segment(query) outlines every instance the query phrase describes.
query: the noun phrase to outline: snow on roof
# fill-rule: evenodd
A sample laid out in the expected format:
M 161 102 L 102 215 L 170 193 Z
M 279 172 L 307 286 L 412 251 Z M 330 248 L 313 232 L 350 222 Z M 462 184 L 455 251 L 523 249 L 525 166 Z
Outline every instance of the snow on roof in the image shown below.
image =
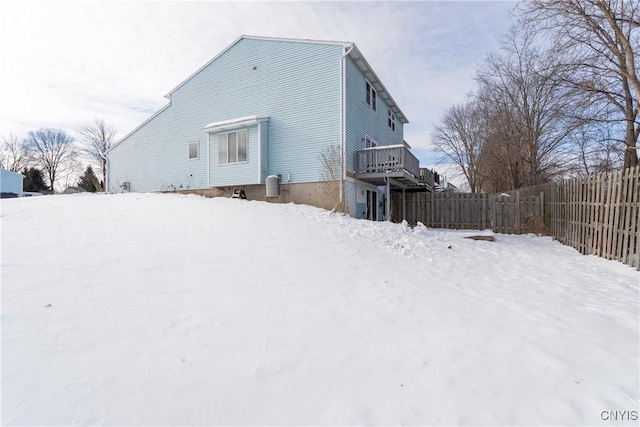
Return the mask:
M 18 175 L 22 176 L 24 179 L 24 175 L 18 172 L 15 172 L 4 168 L 0 168 L 0 169 L 2 172 L 3 173 L 7 173 L 11 174 Z
M 372 147 L 365 148 L 364 150 L 378 150 L 394 148 L 405 148 L 405 145 L 403 144 L 396 144 L 392 145 L 383 145 Z
M 206 132 L 217 131 L 227 128 L 245 126 L 258 123 L 258 122 L 270 120 L 268 116 L 263 116 L 251 115 L 253 116 L 248 116 L 226 120 L 211 123 L 206 125 L 203 130 Z

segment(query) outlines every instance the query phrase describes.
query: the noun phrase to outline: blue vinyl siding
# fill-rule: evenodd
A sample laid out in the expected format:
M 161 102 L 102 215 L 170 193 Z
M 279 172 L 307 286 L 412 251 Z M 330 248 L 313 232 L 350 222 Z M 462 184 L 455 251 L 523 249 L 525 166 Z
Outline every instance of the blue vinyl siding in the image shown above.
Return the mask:
M 0 168 L 0 192 L 12 193 L 21 196 L 23 193 L 23 183 L 24 177 L 22 174 L 4 169 L 5 168 Z
M 394 145 L 403 143 L 403 123 L 396 117 L 396 127 L 394 132 L 388 126 L 388 118 L 387 105 L 381 97 L 377 95 L 377 111 L 373 110 L 371 106 L 366 103 L 365 76 L 350 56 L 346 57 L 346 101 L 346 122 L 345 126 L 346 148 L 346 159 L 347 171 L 355 171 L 355 152 L 365 148 L 363 138 L 366 134 L 374 139 L 381 145 Z
M 268 121 L 260 123 L 260 151 L 261 159 L 260 182 L 265 183 L 266 178 L 269 173 L 269 159 L 268 154 L 269 128 Z
M 202 127 L 194 129 L 175 119 L 171 106 L 160 112 L 132 135 L 109 152 L 109 191 L 120 192 L 120 185 L 124 182 L 130 182 L 130 191 L 159 191 L 175 189 L 204 188 L 206 180 L 206 151 L 207 134 L 202 131 Z M 198 160 L 188 160 L 188 143 L 198 141 L 200 151 Z
M 280 174 L 290 177 L 292 183 L 319 181 L 320 175 L 316 160 L 326 145 L 340 143 L 340 71 L 343 45 L 242 38 L 240 40 L 179 86 L 170 94 L 170 104 L 112 149 L 109 154 L 109 191 L 119 191 L 118 186 L 125 181 L 131 182 L 131 191 L 158 191 L 174 186 L 178 188 L 208 188 L 207 177 L 210 172 L 211 185 L 238 185 L 257 182 L 259 175 L 263 183 L 267 174 Z M 202 130 L 207 124 L 251 115 L 268 116 L 269 122 L 261 133 L 263 170 L 259 170 L 253 161 L 258 153 L 249 153 L 251 159 L 244 171 L 227 167 L 230 176 L 222 179 L 221 170 L 214 170 L 218 159 L 206 154 L 208 134 Z M 198 160 L 188 160 L 188 142 L 200 141 L 200 155 Z M 253 147 L 258 147 L 256 133 Z
M 218 154 L 219 142 L 219 134 L 228 132 L 210 133 L 210 150 L 209 154 L 210 162 L 210 176 L 211 186 L 226 186 L 241 185 L 258 184 L 259 165 L 258 148 L 259 150 L 258 131 L 259 124 L 251 127 L 231 130 L 234 131 L 245 129 L 247 130 L 247 152 L 246 161 L 237 163 L 219 164 Z

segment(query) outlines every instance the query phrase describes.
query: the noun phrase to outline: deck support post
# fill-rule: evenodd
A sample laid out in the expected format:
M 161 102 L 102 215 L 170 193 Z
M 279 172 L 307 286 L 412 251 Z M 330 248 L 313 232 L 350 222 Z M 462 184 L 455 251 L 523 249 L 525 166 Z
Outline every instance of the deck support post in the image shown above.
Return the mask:
M 389 221 L 391 218 L 391 200 L 390 183 L 390 179 L 387 177 L 385 177 L 386 185 L 386 216 L 385 220 Z
M 405 188 L 402 188 L 402 218 L 404 222 L 406 219 L 406 201 L 405 192 Z

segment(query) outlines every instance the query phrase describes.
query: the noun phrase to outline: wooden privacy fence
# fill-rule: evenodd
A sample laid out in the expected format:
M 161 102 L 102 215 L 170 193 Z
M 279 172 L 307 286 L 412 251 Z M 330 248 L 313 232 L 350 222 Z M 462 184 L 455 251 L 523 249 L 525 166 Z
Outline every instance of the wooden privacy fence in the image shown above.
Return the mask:
M 562 243 L 573 247 L 585 254 L 592 254 L 609 259 L 617 260 L 640 270 L 640 166 L 622 171 L 576 179 L 563 180 L 497 194 L 484 194 L 407 192 L 405 196 L 405 218 L 412 225 L 422 222 L 426 227 L 460 229 L 489 229 L 499 233 L 515 234 L 532 233 L 550 235 Z M 393 196 L 392 218 L 402 220 L 402 195 L 396 192 Z

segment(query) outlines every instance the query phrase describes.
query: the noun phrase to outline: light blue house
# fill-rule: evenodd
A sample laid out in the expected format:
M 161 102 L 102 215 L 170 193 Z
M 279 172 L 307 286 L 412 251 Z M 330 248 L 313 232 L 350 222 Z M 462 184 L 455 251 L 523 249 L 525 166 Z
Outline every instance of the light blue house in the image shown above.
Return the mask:
M 109 192 L 190 191 L 214 195 L 230 194 L 235 187 L 244 189 L 249 199 L 265 200 L 267 177 L 272 184 L 275 176 L 279 177 L 279 194 L 272 201 L 304 203 L 329 208 L 341 201 L 352 216 L 381 220 L 390 211 L 388 194 L 391 187 L 402 188 L 418 182 L 420 165 L 403 138 L 403 127 L 408 120 L 354 43 L 242 36 L 168 93 L 167 105 L 118 142 L 108 153 L 107 187 Z M 337 166 L 330 173 L 325 165 L 328 153 Z M 336 179 L 341 185 L 330 185 Z
M 23 194 L 23 181 L 25 177 L 22 174 L 4 169 L 5 168 L 0 168 L 0 194 L 4 197 L 21 197 Z

